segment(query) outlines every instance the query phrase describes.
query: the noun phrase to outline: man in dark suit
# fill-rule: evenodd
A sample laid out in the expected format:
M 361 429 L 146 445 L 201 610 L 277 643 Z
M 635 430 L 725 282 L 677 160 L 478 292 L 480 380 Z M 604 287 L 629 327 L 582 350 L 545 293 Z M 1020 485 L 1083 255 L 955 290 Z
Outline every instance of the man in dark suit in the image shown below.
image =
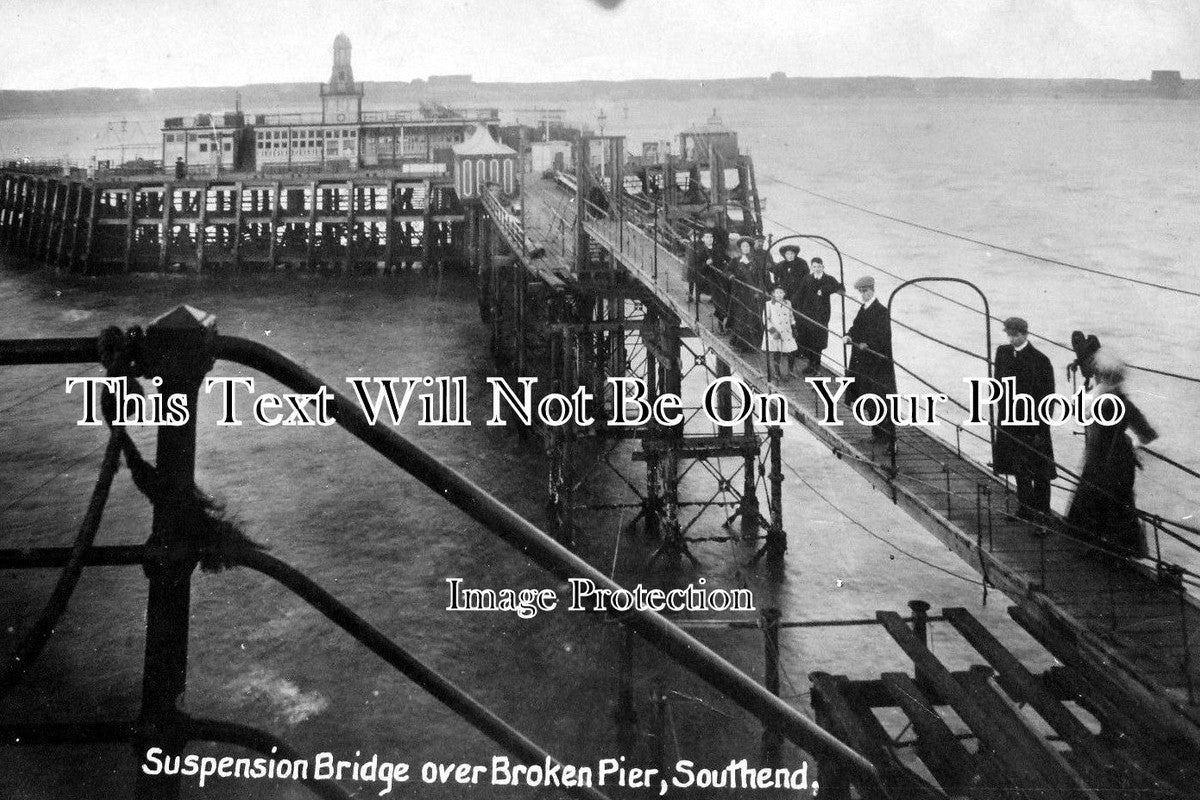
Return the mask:
M 997 475 L 1010 474 L 1015 477 L 1019 507 L 1017 516 L 1023 519 L 1035 519 L 1050 512 L 1051 480 L 1057 476 L 1049 424 L 1043 421 L 1036 425 L 1015 425 L 1005 418 L 1004 402 L 997 406 L 995 440 L 993 448 L 993 470 Z M 1047 356 L 1034 348 L 1028 341 L 1028 324 L 1023 318 L 1010 317 L 1002 323 L 1010 344 L 997 347 L 994 360 L 994 377 L 999 380 L 1014 378 L 1014 391 L 1032 396 L 1034 408 L 1041 399 L 1054 392 L 1054 370 Z
M 688 290 L 688 302 L 692 301 L 693 297 L 698 305 L 702 293 L 712 294 L 712 290 L 709 284 L 711 272 L 720 259 L 715 252 L 714 245 L 715 240 L 713 231 L 705 229 L 701 235 L 700 241 L 692 246 L 689 257 L 687 270 Z
M 797 316 L 797 343 L 799 353 L 809 361 L 804 373 L 809 375 L 816 374 L 820 366 L 822 353 L 828 345 L 828 325 L 831 315 L 831 299 L 834 294 L 844 294 L 845 289 L 840 281 L 825 273 L 822 259 L 816 256 L 812 260 L 812 272 L 800 281 L 792 303 Z
M 887 310 L 875 296 L 875 283 L 873 277 L 865 276 L 857 280 L 854 285 L 860 294 L 863 303 L 843 341 L 853 346 L 846 376 L 855 380 L 847 389 L 847 396 L 851 403 L 863 394 L 881 396 L 896 393 L 896 380 L 892 352 L 890 318 Z M 895 425 L 889 416 L 872 428 L 872 437 L 894 447 Z
M 769 285 L 771 268 L 774 264 L 767 243 L 766 237 L 762 233 L 755 235 L 752 256 L 754 263 L 754 272 L 756 283 L 764 287 Z

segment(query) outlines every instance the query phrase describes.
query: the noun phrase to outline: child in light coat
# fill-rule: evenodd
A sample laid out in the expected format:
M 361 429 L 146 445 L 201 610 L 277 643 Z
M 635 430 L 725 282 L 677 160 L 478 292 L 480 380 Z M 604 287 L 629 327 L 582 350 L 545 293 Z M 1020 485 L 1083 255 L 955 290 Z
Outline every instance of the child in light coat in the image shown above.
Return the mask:
M 794 316 L 792 306 L 785 298 L 785 292 L 783 286 L 776 286 L 772 291 L 772 298 L 764 306 L 764 335 L 762 348 L 771 354 L 775 375 L 781 379 L 791 377 L 795 364 L 797 345 L 794 333 Z M 787 370 L 786 374 L 781 371 L 782 356 L 787 354 Z

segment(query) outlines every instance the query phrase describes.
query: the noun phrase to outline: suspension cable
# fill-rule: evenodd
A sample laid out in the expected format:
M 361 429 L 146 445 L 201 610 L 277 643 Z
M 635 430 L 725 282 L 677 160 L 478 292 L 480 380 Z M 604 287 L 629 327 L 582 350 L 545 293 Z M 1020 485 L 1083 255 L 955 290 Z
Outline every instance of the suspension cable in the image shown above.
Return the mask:
M 888 361 L 927 388 L 937 392 L 945 394 L 942 390 L 893 357 L 867 348 L 866 352 Z M 1081 486 L 1086 484 L 1090 487 L 1103 493 L 1113 499 L 1120 500 L 1102 487 L 1086 480 L 1081 476 L 1067 467 L 1056 462 L 1055 467 Z M 999 435 L 1004 436 L 1019 447 L 1033 451 L 1028 444 L 1014 437 L 998 425 L 989 423 L 990 427 Z M 727 276 L 731 290 L 734 284 L 744 286 L 762 297 L 766 296 L 766 292 L 752 284 L 735 277 Z M 1200 529 L 1172 520 L 1161 519 L 1161 523 L 1195 535 L 1200 535 Z M 822 323 L 812 319 L 801 313 L 793 310 L 793 316 L 807 321 L 811 324 L 818 325 L 828 332 L 836 335 L 840 334 Z M 946 394 L 948 401 L 962 410 L 969 412 L 969 408 L 959 400 Z M 730 291 L 730 303 L 736 302 L 748 311 L 754 311 Z M 1122 505 L 1130 506 L 1141 517 L 1149 516 L 1150 513 L 1122 501 Z M 847 298 L 855 303 L 862 304 L 852 298 Z
M 929 232 L 1042 262 L 1155 288 L 1188 296 L 1200 298 L 1200 292 L 1180 287 L 1162 284 L 1080 265 L 977 239 L 942 229 L 918 223 L 870 209 L 811 190 L 801 187 L 772 175 L 767 175 L 769 179 L 803 193 L 867 214 Z
M 741 285 L 749 288 L 751 292 L 764 298 L 768 295 L 764 290 L 753 284 L 730 275 L 725 275 L 717 279 L 727 282 L 726 292 L 730 303 L 735 302 L 757 317 L 761 317 L 761 312 L 735 297 L 732 290 L 735 285 Z M 868 349 L 868 352 L 885 359 L 928 388 L 941 393 L 940 389 L 894 358 Z M 1102 487 L 1096 486 L 1065 466 L 1056 463 L 1055 466 L 1080 485 L 1088 484 L 1099 491 L 1113 498 L 1118 499 Z M 1018 446 L 1028 450 L 1032 449 L 1027 443 L 1015 438 L 998 426 L 989 423 L 990 427 L 999 435 L 1005 436 Z M 836 335 L 842 335 L 824 324 L 793 310 L 793 317 L 802 319 Z M 1200 535 L 1200 529 L 1170 520 L 1162 519 L 1162 524 L 1169 525 L 1196 535 Z M 584 202 L 601 218 L 611 218 L 611 212 L 598 207 L 588 201 Z M 968 407 L 956 399 L 947 395 L 949 401 L 963 410 L 969 412 Z M 1138 515 L 1143 517 L 1149 514 L 1135 506 L 1131 506 Z M 662 246 L 656 241 L 652 244 L 656 247 Z M 789 226 L 783 225 L 787 230 L 793 230 Z M 623 225 L 623 221 L 617 220 L 617 224 Z M 972 307 L 959 303 L 968 309 Z M 852 298 L 848 298 L 853 302 L 859 302 Z M 1122 501 L 1122 505 L 1131 505 Z M 982 314 L 978 309 L 972 309 Z
M 0 667 L 0 699 L 4 698 L 23 678 L 50 638 L 66 610 L 83 570 L 85 555 L 94 542 L 98 531 L 114 477 L 119 467 L 122 450 L 122 437 L 128 435 L 122 430 L 114 430 L 107 441 L 107 446 L 86 512 L 80 525 L 67 562 L 61 570 L 53 591 L 34 624 L 24 635 L 16 648 Z
M 1131 369 L 1146 372 L 1184 381 L 1200 384 L 1200 377 L 1192 376 L 1130 363 L 1125 366 Z M 922 284 L 916 284 L 916 288 L 955 305 L 981 315 L 985 315 L 984 311 L 933 289 Z M 841 249 L 843 256 L 891 278 L 902 281 L 907 280 L 903 276 Z M 1070 346 L 1031 331 L 1030 337 L 1074 354 L 1074 349 Z M 800 232 L 780 220 L 763 215 L 765 219 L 777 226 L 793 233 Z M 1002 322 L 1001 318 L 987 314 L 989 321 Z

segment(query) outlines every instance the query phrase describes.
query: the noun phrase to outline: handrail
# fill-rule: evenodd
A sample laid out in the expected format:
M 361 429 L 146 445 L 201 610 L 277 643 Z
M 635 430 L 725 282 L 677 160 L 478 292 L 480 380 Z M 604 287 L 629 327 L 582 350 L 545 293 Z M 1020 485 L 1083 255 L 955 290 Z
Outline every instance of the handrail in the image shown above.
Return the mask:
M 560 579 L 586 578 L 600 587 L 616 592 L 622 587 L 459 473 L 382 423 L 370 424 L 361 410 L 347 397 L 333 389 L 333 417 L 338 424 L 393 463 L 402 468 Z M 863 780 L 874 785 L 879 779 L 873 764 L 773 694 L 715 652 L 654 611 L 633 610 L 612 615 L 690 671 L 711 684 L 771 728 L 777 728 L 793 742 L 812 753 L 837 760 Z M 238 337 L 217 336 L 215 356 L 259 370 L 293 390 L 312 393 L 324 384 L 316 376 L 276 351 L 260 343 Z
M 427 486 L 560 579 L 583 578 L 608 591 L 620 591 L 622 587 L 461 474 L 383 423 L 371 424 L 356 402 L 329 386 L 333 420 L 352 435 Z M 634 610 L 609 614 L 763 722 L 815 757 L 833 759 L 865 785 L 884 793 L 876 767 L 867 759 L 769 691 L 718 654 L 655 611 Z M 212 355 L 257 370 L 297 392 L 313 393 L 327 384 L 298 363 L 264 344 L 235 336 L 216 335 Z M 81 338 L 5 341 L 0 348 L 0 365 L 19 363 L 85 363 L 95 361 L 97 338 Z M 16 354 L 33 361 L 21 361 Z
M 1172 520 L 1161 519 L 1152 513 L 1135 507 L 1135 510 L 1144 521 L 1159 520 L 1164 524 L 1193 534 L 1200 535 L 1200 529 Z M 941 391 L 938 387 L 932 384 L 901 362 L 893 358 L 888 358 L 895 366 L 928 388 L 937 391 Z M 765 299 L 768 294 L 756 285 L 729 276 L 728 281 L 744 286 Z M 1069 467 L 1056 461 L 1056 467 L 1077 482 L 1082 483 L 1084 478 Z M 828 332 L 837 335 L 838 332 L 794 310 L 792 315 L 822 327 Z M 989 437 L 976 436 L 983 441 L 991 441 L 991 436 L 997 433 L 1004 435 L 1004 431 L 999 431 L 994 423 L 989 423 Z M 1191 473 L 1188 468 L 1161 456 L 1161 460 L 1182 471 Z M 952 396 L 949 401 L 954 405 L 964 410 L 969 410 L 966 406 Z M 650 236 L 634 226 L 634 231 L 649 240 Z M 619 224 L 605 214 L 604 219 L 613 224 Z M 1175 538 L 1180 538 L 1173 531 L 1166 531 Z M 966 283 L 960 279 L 947 278 L 942 280 L 952 280 Z M 592 208 L 597 212 L 603 214 L 603 210 Z M 981 359 L 990 364 L 990 359 L 982 358 Z M 885 354 L 874 353 L 882 358 Z M 1156 452 L 1150 451 L 1152 455 L 1159 456 Z M 1022 443 L 1018 442 L 1018 446 L 1027 446 Z M 859 302 L 851 298 L 846 298 L 854 302 Z M 966 431 L 974 436 L 974 431 Z M 916 279 L 918 283 L 922 280 Z M 990 341 L 990 330 L 988 336 Z

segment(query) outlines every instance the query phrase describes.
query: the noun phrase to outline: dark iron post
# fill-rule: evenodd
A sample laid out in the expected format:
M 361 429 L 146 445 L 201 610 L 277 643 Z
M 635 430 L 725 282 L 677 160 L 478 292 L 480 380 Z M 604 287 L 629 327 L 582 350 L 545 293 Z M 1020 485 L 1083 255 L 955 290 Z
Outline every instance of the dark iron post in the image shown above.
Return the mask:
M 658 263 L 659 233 L 658 202 L 655 198 L 654 207 L 653 238 L 654 245 L 653 262 L 653 280 L 656 285 L 658 281 Z
M 628 755 L 632 754 L 636 746 L 638 717 L 633 698 L 633 662 L 634 632 L 630 628 L 622 626 L 621 631 L 622 640 L 621 651 L 619 696 L 614 714 L 617 727 L 618 741 L 622 751 Z
M 1183 581 L 1184 569 L 1176 564 L 1164 564 L 1161 569 L 1162 579 L 1175 593 L 1178 600 L 1181 641 L 1183 654 L 1180 667 L 1186 690 L 1189 704 L 1194 704 L 1196 697 L 1194 683 L 1192 676 L 1191 649 L 1187 617 L 1188 611 L 1188 604 Z
M 760 513 L 757 492 L 758 449 L 754 443 L 756 438 L 752 414 L 744 422 L 744 435 L 746 444 L 744 445 L 743 490 L 740 507 L 741 521 L 741 536 L 748 540 L 758 535 Z
M 767 432 L 769 441 L 771 522 L 767 537 L 766 548 L 769 558 L 782 558 L 787 548 L 786 534 L 784 528 L 782 505 L 782 485 L 783 481 L 781 443 L 783 434 L 780 426 L 769 426 Z
M 763 632 L 764 648 L 764 683 L 768 691 L 777 696 L 780 692 L 779 637 L 781 617 L 781 611 L 776 608 L 765 608 L 761 613 L 760 624 Z M 764 763 L 770 767 L 778 766 L 782 747 L 782 738 L 778 730 L 766 726 L 762 739 L 762 755 Z
M 162 395 L 183 394 L 187 399 L 188 421 L 180 426 L 158 426 L 156 469 L 158 496 L 154 509 L 150 545 L 157 545 L 144 567 L 149 581 L 142 700 L 137 741 L 137 762 L 141 763 L 149 747 L 162 747 L 165 756 L 179 755 L 187 742 L 177 703 L 186 686 L 191 578 L 198 560 L 192 539 L 199 508 L 194 481 L 196 449 L 196 405 L 201 382 L 213 365 L 215 317 L 190 306 L 181 306 L 153 321 L 147 329 L 144 350 L 146 375 L 160 377 Z M 138 772 L 136 796 L 139 800 L 159 800 L 179 797 L 180 776 L 150 776 Z
M 662 679 L 658 677 L 654 682 L 652 699 L 655 711 L 654 716 L 654 722 L 655 734 L 652 749 L 652 762 L 663 774 L 667 772 L 668 701 L 665 684 Z
M 728 382 L 723 382 L 718 389 L 717 394 L 718 411 L 721 418 L 727 420 L 731 418 L 733 412 L 732 391 Z M 715 374 L 718 379 L 732 376 L 732 372 L 727 362 L 717 356 Z M 733 438 L 733 427 L 723 425 L 717 427 L 717 437 Z
M 914 599 L 907 602 L 912 614 L 911 626 L 914 635 L 923 646 L 928 647 L 928 613 L 930 609 L 930 604 L 924 600 Z M 928 692 L 933 692 L 933 688 L 919 670 L 914 662 L 914 676 L 916 683 Z
M 919 599 L 915 599 L 907 603 L 912 613 L 912 629 L 915 636 L 922 644 L 927 646 L 928 642 L 928 613 L 931 605 L 927 602 Z

